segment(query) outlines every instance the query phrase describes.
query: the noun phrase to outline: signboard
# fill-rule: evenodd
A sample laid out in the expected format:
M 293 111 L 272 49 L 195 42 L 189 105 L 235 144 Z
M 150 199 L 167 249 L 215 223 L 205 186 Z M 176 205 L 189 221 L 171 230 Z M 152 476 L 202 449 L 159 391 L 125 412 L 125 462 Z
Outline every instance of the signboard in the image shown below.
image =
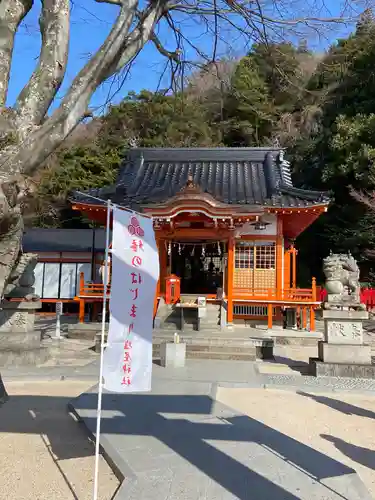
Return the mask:
M 58 339 L 62 338 L 61 337 L 61 329 L 60 316 L 62 315 L 63 311 L 63 303 L 59 301 L 60 302 L 56 302 L 56 328 L 55 337 Z
M 110 320 L 107 346 L 103 356 L 103 370 L 104 388 L 109 391 L 116 392 L 138 392 L 151 391 L 153 310 L 157 283 L 159 276 L 159 260 L 152 220 L 114 207 L 113 212 L 112 271 L 110 305 Z
M 206 297 L 198 297 L 197 302 L 199 307 L 206 307 Z
M 61 302 L 56 302 L 56 315 L 62 315 L 63 313 L 63 303 Z

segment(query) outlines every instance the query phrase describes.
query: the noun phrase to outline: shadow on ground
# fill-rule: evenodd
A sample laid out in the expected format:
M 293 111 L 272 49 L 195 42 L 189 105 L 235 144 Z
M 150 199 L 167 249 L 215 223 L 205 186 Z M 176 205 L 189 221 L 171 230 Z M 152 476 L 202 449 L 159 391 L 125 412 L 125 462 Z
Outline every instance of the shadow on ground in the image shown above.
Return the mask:
M 79 424 L 72 418 L 67 418 L 66 414 L 69 398 L 63 397 L 37 396 L 13 396 L 10 392 L 10 400 L 0 407 L 0 444 L 1 442 L 1 433 L 8 433 L 35 434 L 46 437 L 49 442 L 51 450 L 58 460 L 61 460 L 91 456 L 95 453 L 92 445 L 87 438 L 87 434 L 85 428 L 81 423 Z M 81 446 L 76 446 L 77 441 L 81 441 Z
M 321 434 L 321 437 L 334 444 L 337 449 L 352 460 L 369 468 L 375 470 L 375 452 L 367 448 L 357 446 L 352 444 L 345 441 L 340 438 L 329 435 Z
M 298 479 L 303 475 L 309 482 L 321 484 L 327 493 L 326 498 L 370 498 L 365 495 L 343 497 L 334 479 L 352 478 L 355 473 L 352 469 L 252 418 L 237 414 L 229 408 L 221 406 L 208 395 L 122 395 L 104 393 L 103 398 L 102 428 L 103 446 L 111 440 L 113 449 L 117 448 L 117 453 L 125 457 L 124 463 L 128 462 L 128 471 L 120 469 L 124 477 L 134 476 L 141 471 L 155 475 L 157 468 L 163 474 L 174 469 L 169 461 L 175 456 L 194 467 L 184 471 L 181 476 L 191 483 L 203 479 L 193 474 L 198 468 L 212 485 L 218 485 L 240 500 L 294 500 L 307 497 L 299 495 L 299 483 L 293 481 L 294 473 Z M 52 451 L 59 460 L 92 455 L 94 447 L 87 441 L 87 448 L 75 447 L 77 436 L 82 433 L 82 425 L 58 416 L 66 410 L 69 400 L 64 397 L 30 396 L 13 396 L 7 404 L 0 408 L 0 440 L 2 432 L 47 435 Z M 76 413 L 84 417 L 85 424 L 91 432 L 95 433 L 96 421 L 97 393 L 83 393 L 71 403 Z M 133 435 L 133 448 L 128 446 L 128 441 L 122 449 L 121 440 Z M 243 442 L 247 444 L 245 455 L 239 456 L 237 452 Z M 173 486 L 179 489 L 181 479 L 178 474 L 169 480 L 178 483 Z M 164 444 L 162 453 L 159 448 L 152 449 L 156 442 Z M 145 437 L 152 438 L 152 447 Z M 346 450 L 348 457 L 355 452 Z M 180 470 L 181 460 L 175 468 Z M 235 458 L 228 453 L 228 446 L 231 451 Z M 334 444 L 340 449 L 337 439 Z M 291 471 L 289 481 L 287 471 Z M 115 498 L 128 498 L 120 495 Z M 160 498 L 156 492 L 154 498 Z M 144 498 L 152 498 L 145 494 Z
M 275 364 L 280 364 L 288 366 L 291 370 L 301 373 L 303 375 L 308 375 L 309 373 L 309 363 L 303 361 L 297 360 L 292 359 L 284 356 L 276 355 L 275 355 L 273 360 L 269 362 L 271 362 Z
M 335 399 L 326 396 L 322 396 L 314 394 L 307 393 L 302 391 L 297 391 L 297 394 L 302 396 L 307 397 L 317 402 L 347 415 L 356 415 L 361 417 L 365 417 L 373 419 L 375 418 L 375 412 Z
M 181 471 L 181 478 L 193 473 L 182 464 L 190 464 L 200 471 L 213 483 L 219 485 L 238 499 L 275 499 L 294 500 L 300 498 L 319 498 L 315 496 L 306 497 L 307 482 L 312 485 L 319 483 L 326 493 L 326 498 L 370 498 L 359 479 L 358 483 L 363 489 L 363 493 L 350 497 L 343 497 L 341 492 L 350 489 L 355 471 L 339 462 L 250 417 L 236 414 L 228 408 L 218 411 L 217 402 L 207 395 L 118 395 L 104 394 L 102 432 L 110 446 L 125 459 L 127 470 L 123 471 L 124 476 L 141 473 L 155 475 L 155 469 L 161 469 L 160 475 L 174 468 Z M 72 402 L 76 412 L 84 417 L 85 423 L 91 432 L 95 432 L 95 413 L 97 394 L 87 392 Z M 170 449 L 168 454 L 164 447 L 154 452 L 152 448 L 155 439 Z M 172 460 L 173 453 L 184 460 L 176 462 Z M 190 481 L 199 483 L 200 477 L 190 477 Z M 128 436 L 138 436 L 136 440 L 125 441 Z M 299 496 L 300 487 L 305 490 L 305 496 Z M 127 498 L 125 494 L 115 498 Z M 338 487 L 337 479 L 343 483 Z M 129 449 L 129 442 L 135 447 Z M 136 453 L 140 455 L 137 464 Z M 174 481 L 180 480 L 176 474 Z M 288 480 L 288 471 L 292 472 Z

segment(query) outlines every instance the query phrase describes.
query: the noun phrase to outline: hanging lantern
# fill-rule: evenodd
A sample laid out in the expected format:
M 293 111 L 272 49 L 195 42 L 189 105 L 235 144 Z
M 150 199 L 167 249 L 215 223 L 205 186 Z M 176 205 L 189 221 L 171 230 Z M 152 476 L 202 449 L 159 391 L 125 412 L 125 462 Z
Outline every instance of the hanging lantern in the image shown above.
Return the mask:
M 205 256 L 205 254 L 206 248 L 204 243 L 202 246 L 202 252 L 201 252 L 203 259 Z
M 168 255 L 171 255 L 171 242 L 169 242 L 168 249 Z
M 263 220 L 257 220 L 256 222 L 251 224 L 254 228 L 257 231 L 261 231 L 265 230 L 270 223 L 262 221 Z
M 218 249 L 217 248 L 218 251 L 218 255 L 221 256 L 221 249 L 220 242 L 217 243 Z
M 178 247 L 178 254 L 181 255 L 181 245 L 179 242 Z

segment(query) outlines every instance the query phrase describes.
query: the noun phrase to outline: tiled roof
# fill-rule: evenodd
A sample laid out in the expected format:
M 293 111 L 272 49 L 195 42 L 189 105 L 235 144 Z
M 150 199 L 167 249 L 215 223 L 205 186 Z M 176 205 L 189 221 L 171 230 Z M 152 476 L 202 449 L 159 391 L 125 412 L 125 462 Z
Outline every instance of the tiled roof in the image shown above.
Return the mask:
M 194 182 L 202 191 L 210 194 L 217 200 L 227 204 L 242 205 L 261 205 L 277 207 L 302 207 L 329 202 L 328 196 L 324 193 L 293 188 L 289 163 L 283 160 L 283 150 L 271 148 L 138 148 L 128 151 L 121 168 L 115 185 L 107 188 L 89 190 L 87 194 L 103 200 L 110 198 L 114 203 L 134 208 L 140 205 L 149 205 L 163 202 L 174 196 L 187 184 L 188 178 L 192 177 Z M 99 203 L 84 194 L 75 193 L 74 201 L 94 204 Z

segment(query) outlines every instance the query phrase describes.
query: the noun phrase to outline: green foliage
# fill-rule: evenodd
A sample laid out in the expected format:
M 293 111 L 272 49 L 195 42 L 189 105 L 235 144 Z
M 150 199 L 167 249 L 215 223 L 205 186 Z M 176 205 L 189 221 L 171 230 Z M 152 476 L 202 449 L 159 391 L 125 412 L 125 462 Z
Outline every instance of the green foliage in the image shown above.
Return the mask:
M 371 16 L 367 15 L 357 27 L 357 31 L 345 40 L 340 40 L 329 51 L 318 66 L 307 87 L 310 94 L 309 101 L 317 103 L 321 110 L 317 132 L 306 136 L 297 145 L 295 159 L 298 180 L 315 188 L 331 190 L 335 201 L 327 215 L 302 235 L 299 242 L 305 249 L 305 260 L 316 269 L 320 266 L 321 258 L 331 249 L 335 251 L 351 251 L 355 257 L 364 262 L 364 269 L 368 268 L 368 251 L 373 247 L 375 238 L 375 229 L 372 216 L 366 208 L 353 199 L 350 193 L 351 187 L 360 190 L 371 190 L 375 189 L 374 176 L 375 134 L 375 102 L 373 95 L 375 52 L 375 26 Z M 314 247 L 313 241 L 319 241 L 319 248 Z
M 183 96 L 168 96 L 161 93 L 154 93 L 144 91 L 139 94 L 130 93 L 120 105 L 111 107 L 107 115 L 102 119 L 94 140 L 84 141 L 61 150 L 56 154 L 51 166 L 43 171 L 33 205 L 37 213 L 30 223 L 40 226 L 58 226 L 71 221 L 75 226 L 81 222 L 87 226 L 87 221 L 80 220 L 68 208 L 66 201 L 67 197 L 72 191 L 103 187 L 114 183 L 125 149 L 135 144 L 142 147 L 187 147 L 220 145 L 220 133 L 210 125 L 204 109 L 196 101 L 187 99 Z
M 259 69 L 251 57 L 244 57 L 238 65 L 232 79 L 230 91 L 226 97 L 224 107 L 224 122 L 223 127 L 224 131 L 225 143 L 232 146 L 258 146 L 264 143 L 264 139 L 271 136 L 274 123 L 276 119 L 274 106 L 269 94 L 269 90 L 266 83 L 260 74 Z
M 118 150 L 109 148 L 103 151 L 99 146 L 78 146 L 71 149 L 62 151 L 58 155 L 59 166 L 54 169 L 42 178 L 39 189 L 39 195 L 49 195 L 53 197 L 65 199 L 72 190 L 85 190 L 94 187 L 101 187 L 113 183 L 121 160 Z
M 119 106 L 113 106 L 105 120 L 104 132 L 110 144 L 122 138 L 135 138 L 139 147 L 186 147 L 211 146 L 219 143 L 219 136 L 211 127 L 203 108 L 194 101 L 186 98 L 182 95 L 170 96 L 159 93 L 154 93 L 147 91 L 143 91 L 138 95 L 131 92 Z
M 301 65 L 302 55 L 309 57 L 309 52 L 304 48 L 297 48 L 290 43 L 281 43 L 279 44 L 258 44 L 254 45 L 249 55 L 258 70 L 259 75 L 266 84 L 269 90 L 269 94 L 273 101 L 279 112 L 283 111 L 294 112 L 300 96 L 303 84 L 304 74 Z
M 326 165 L 323 171 L 323 180 L 335 183 L 342 177 L 345 182 L 350 181 L 353 187 L 365 188 L 374 188 L 375 160 L 375 114 L 370 113 L 369 115 L 358 114 L 351 118 L 343 115 L 339 115 L 335 124 L 335 133 L 333 134 L 329 144 L 331 151 L 331 157 L 335 160 Z

